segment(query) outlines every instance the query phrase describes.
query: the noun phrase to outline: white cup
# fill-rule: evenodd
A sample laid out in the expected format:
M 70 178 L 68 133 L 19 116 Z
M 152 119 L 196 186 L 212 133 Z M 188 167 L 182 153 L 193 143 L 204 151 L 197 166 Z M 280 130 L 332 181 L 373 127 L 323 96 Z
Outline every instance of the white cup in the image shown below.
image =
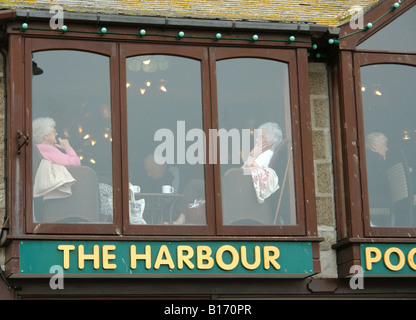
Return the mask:
M 163 185 L 162 188 L 162 193 L 174 193 L 174 188 L 172 186 L 168 185 Z
M 136 193 L 140 193 L 141 191 L 141 190 L 140 186 L 136 186 L 138 185 L 134 186 L 133 187 L 133 191 L 136 195 Z

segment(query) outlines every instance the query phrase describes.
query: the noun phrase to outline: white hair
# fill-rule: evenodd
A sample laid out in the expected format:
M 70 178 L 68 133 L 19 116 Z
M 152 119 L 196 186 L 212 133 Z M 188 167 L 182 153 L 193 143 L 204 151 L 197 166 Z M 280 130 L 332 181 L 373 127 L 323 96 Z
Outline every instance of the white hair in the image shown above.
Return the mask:
M 44 137 L 52 132 L 52 128 L 56 125 L 55 121 L 51 118 L 47 117 L 41 117 L 36 119 L 32 122 L 32 126 L 33 138 L 34 143 L 38 144 L 42 143 Z
M 265 131 L 267 142 L 271 144 L 271 149 L 274 150 L 277 148 L 282 141 L 283 135 L 282 131 L 277 123 L 272 122 L 268 122 L 263 124 L 257 129 L 264 129 L 263 134 Z
M 387 142 L 388 140 L 386 136 L 383 133 L 379 132 L 372 132 L 368 134 L 366 138 L 366 147 L 367 149 L 371 149 L 372 145 L 378 142 L 382 139 L 386 141 Z

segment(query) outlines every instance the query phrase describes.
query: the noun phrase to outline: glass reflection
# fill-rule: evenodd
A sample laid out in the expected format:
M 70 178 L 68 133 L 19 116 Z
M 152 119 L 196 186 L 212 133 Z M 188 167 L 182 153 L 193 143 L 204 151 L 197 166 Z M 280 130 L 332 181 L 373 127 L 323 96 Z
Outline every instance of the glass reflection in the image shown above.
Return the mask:
M 271 60 L 251 58 L 241 58 L 217 61 L 217 80 L 220 156 L 222 201 L 223 223 L 227 225 L 273 225 L 292 224 L 296 223 L 291 137 L 290 104 L 288 82 L 288 69 L 287 64 Z
M 175 56 L 161 55 L 132 56 L 126 59 L 126 80 L 128 124 L 128 160 L 130 188 L 130 224 L 206 225 L 204 171 L 205 148 L 202 121 L 201 79 L 201 66 L 199 61 Z
M 109 58 L 90 53 L 68 50 L 41 51 L 33 54 L 32 107 L 33 166 L 34 196 L 33 204 L 35 222 L 77 223 L 87 223 L 94 222 L 107 223 L 113 220 L 112 164 L 111 145 L 111 123 Z
M 414 169 L 416 165 L 416 140 L 415 129 L 416 111 L 414 107 L 416 103 L 413 91 L 413 84 L 416 79 L 416 67 L 401 65 L 384 64 L 361 67 L 361 86 L 363 106 L 364 126 L 366 138 L 366 155 L 368 190 L 371 225 L 376 227 L 387 226 L 414 226 L 416 220 L 414 211 Z
M 409 52 L 416 52 L 416 33 L 413 31 L 416 30 L 416 6 L 414 6 L 395 20 L 382 29 L 358 46 L 357 49 L 362 50 L 400 51 Z

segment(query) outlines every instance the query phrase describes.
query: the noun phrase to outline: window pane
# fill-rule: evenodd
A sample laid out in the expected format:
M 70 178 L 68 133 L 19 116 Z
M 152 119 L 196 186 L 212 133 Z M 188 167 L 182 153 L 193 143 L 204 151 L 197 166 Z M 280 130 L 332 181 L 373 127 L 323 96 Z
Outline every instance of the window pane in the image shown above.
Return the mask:
M 37 52 L 33 54 L 32 102 L 33 160 L 34 194 L 34 222 L 66 222 L 70 223 L 111 222 L 113 217 L 111 116 L 109 58 L 101 55 L 71 50 Z
M 414 84 L 416 80 L 416 68 L 408 66 L 387 64 L 366 66 L 361 68 L 361 86 L 363 104 L 364 126 L 366 137 L 366 150 L 368 190 L 371 222 L 373 226 L 415 226 L 414 209 L 414 170 L 416 166 L 416 100 L 414 96 Z
M 200 61 L 175 56 L 161 55 L 129 57 L 126 62 L 127 80 L 128 154 L 129 178 L 132 189 L 130 200 L 130 224 L 206 224 L 205 207 L 204 162 L 204 133 L 202 129 L 201 68 Z
M 365 41 L 356 48 L 359 49 L 368 50 L 395 51 L 416 52 L 416 33 L 414 32 L 416 28 L 416 5 L 405 13 Z
M 296 224 L 294 185 L 292 159 L 290 109 L 288 81 L 288 66 L 284 63 L 271 60 L 252 58 L 238 58 L 225 60 L 217 62 L 217 80 L 220 154 L 222 202 L 223 220 L 225 224 L 245 225 L 258 224 L 271 225 Z M 257 137 L 258 130 L 263 124 L 262 137 Z M 264 144 L 263 149 L 259 147 Z

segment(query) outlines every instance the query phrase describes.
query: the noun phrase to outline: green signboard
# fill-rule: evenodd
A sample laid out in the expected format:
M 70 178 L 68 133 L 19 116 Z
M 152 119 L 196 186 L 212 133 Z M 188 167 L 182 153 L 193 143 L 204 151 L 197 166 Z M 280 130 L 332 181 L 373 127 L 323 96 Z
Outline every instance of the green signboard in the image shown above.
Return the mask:
M 38 241 L 25 240 L 20 242 L 20 275 L 38 275 L 54 273 L 50 267 L 61 266 L 65 274 L 135 275 L 137 276 L 156 275 L 164 276 L 168 275 L 207 276 L 217 275 L 282 276 L 290 276 L 305 277 L 313 274 L 313 267 L 312 246 L 310 242 L 209 242 L 189 241 L 183 242 L 133 241 Z
M 401 244 L 372 243 L 370 244 L 361 244 L 360 248 L 361 260 L 361 267 L 363 268 L 364 276 L 416 276 L 416 244 Z

